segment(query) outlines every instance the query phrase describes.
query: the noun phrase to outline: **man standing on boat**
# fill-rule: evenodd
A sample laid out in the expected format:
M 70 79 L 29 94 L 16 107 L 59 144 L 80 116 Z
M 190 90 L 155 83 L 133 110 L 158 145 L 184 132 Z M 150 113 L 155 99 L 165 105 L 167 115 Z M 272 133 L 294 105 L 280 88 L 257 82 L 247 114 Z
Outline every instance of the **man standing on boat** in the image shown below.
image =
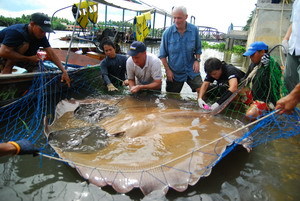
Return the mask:
M 186 21 L 187 17 L 188 17 L 186 8 L 182 6 L 174 8 L 172 13 L 174 22 L 174 24 L 164 31 L 160 47 L 160 53 L 159 57 L 164 65 L 166 72 L 167 79 L 166 86 L 166 91 L 171 92 L 180 93 L 185 81 L 189 85 L 193 92 L 199 92 L 202 83 L 202 79 L 200 73 L 200 64 L 201 60 L 200 57 L 202 52 L 201 41 L 199 35 L 198 29 L 195 25 L 191 24 Z
M 161 63 L 160 59 L 156 56 L 150 53 L 147 53 L 145 44 L 139 41 L 136 41 L 131 44 L 129 51 L 127 53 L 130 57 L 127 59 L 126 66 L 127 73 L 130 91 L 132 93 L 136 93 L 142 90 L 159 90 L 160 92 L 162 82 Z
M 37 64 L 41 58 L 37 55 L 38 48 L 43 47 L 47 54 L 47 57 L 52 61 L 60 68 L 62 72 L 62 76 L 61 81 L 65 81 L 68 86 L 70 86 L 70 79 L 60 60 L 54 52 L 49 43 L 46 37 L 46 32 L 53 32 L 51 26 L 51 22 L 49 17 L 42 13 L 33 13 L 29 24 L 16 24 L 8 27 L 0 31 L 0 68 L 2 74 L 11 74 L 14 65 L 18 65 L 27 69 L 29 72 L 33 70 L 29 68 Z

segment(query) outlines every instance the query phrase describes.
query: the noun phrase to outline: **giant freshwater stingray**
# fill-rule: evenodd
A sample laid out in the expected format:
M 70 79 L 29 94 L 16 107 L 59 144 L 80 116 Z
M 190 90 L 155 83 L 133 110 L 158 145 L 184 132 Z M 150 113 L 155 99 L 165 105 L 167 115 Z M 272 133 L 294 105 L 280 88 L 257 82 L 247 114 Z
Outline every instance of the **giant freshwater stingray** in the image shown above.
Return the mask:
M 222 156 L 228 146 L 232 145 L 236 139 L 241 138 L 245 132 L 245 128 L 233 133 L 243 125 L 240 121 L 219 115 L 214 116 L 202 113 L 192 101 L 181 101 L 156 97 L 149 99 L 141 99 L 134 96 L 124 96 L 120 97 L 106 97 L 98 99 L 74 100 L 63 100 L 57 104 L 54 120 L 50 125 L 46 124 L 49 120 L 45 119 L 45 132 L 52 147 L 63 160 L 67 161 L 70 166 L 75 168 L 83 178 L 100 187 L 110 185 L 118 192 L 126 193 L 135 188 L 140 188 L 145 195 L 158 190 L 166 194 L 170 187 L 181 192 L 187 189 L 188 185 L 194 185 L 201 178 L 209 175 L 212 168 Z M 246 140 L 238 143 L 247 146 Z

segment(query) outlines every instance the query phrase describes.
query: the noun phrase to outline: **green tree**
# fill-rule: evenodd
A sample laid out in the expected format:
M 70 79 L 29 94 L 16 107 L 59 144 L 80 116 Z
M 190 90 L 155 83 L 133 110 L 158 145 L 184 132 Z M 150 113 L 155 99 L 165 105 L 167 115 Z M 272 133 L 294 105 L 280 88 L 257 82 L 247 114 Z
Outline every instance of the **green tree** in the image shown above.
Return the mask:
M 25 24 L 30 22 L 31 16 L 32 15 L 24 15 L 24 14 L 20 17 L 13 18 L 9 17 L 5 17 L 1 15 L 0 16 L 0 26 L 4 26 L 6 27 L 10 26 L 14 24 Z M 53 29 L 58 30 L 65 30 L 66 28 L 67 27 L 63 24 L 74 24 L 74 22 L 72 22 L 66 19 L 62 18 L 53 17 L 52 21 L 52 25 Z
M 243 31 L 248 31 L 250 28 L 250 24 L 251 26 L 252 19 L 255 13 L 255 10 L 253 10 L 250 15 L 247 21 L 245 26 L 243 27 Z

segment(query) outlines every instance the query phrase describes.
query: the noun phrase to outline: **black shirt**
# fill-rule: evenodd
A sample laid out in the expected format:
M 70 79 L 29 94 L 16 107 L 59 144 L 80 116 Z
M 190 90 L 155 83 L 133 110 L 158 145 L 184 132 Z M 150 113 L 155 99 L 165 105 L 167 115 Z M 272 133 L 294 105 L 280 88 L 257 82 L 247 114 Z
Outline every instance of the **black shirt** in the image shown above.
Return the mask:
M 125 55 L 117 54 L 115 58 L 111 58 L 107 57 L 102 61 L 100 65 L 103 78 L 106 84 L 110 84 L 111 83 L 115 85 L 116 84 L 121 84 L 121 80 L 125 81 L 123 80 L 127 79 L 126 76 L 126 66 L 127 56 Z
M 31 56 L 36 54 L 38 49 L 41 47 L 45 48 L 50 47 L 50 45 L 46 37 L 46 36 L 41 39 L 37 39 L 31 36 L 30 35 L 28 29 L 28 24 L 16 24 L 11 26 L 10 26 L 0 31 L 0 44 L 3 44 L 9 47 L 16 47 L 16 48 L 23 44 L 24 42 L 28 42 L 29 44 L 29 48 L 25 54 L 23 55 L 27 56 Z
M 216 80 L 217 82 L 218 85 L 222 85 L 227 84 L 229 80 L 233 78 L 237 78 L 239 83 L 240 83 L 240 81 L 245 75 L 245 73 L 234 66 L 233 65 L 224 63 L 223 67 L 222 68 L 222 74 L 220 78 L 218 79 L 217 80 L 213 78 L 213 77 L 208 74 L 206 76 L 204 81 L 207 81 L 212 83 Z

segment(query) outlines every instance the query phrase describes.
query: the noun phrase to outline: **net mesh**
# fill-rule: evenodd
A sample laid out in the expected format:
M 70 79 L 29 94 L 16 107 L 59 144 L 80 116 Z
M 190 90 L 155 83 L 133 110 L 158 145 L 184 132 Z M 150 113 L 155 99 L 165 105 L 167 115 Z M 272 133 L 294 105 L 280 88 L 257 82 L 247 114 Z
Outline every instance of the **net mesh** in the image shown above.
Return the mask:
M 126 104 L 128 95 L 126 90 L 120 91 L 112 96 L 107 96 L 108 92 L 103 86 L 99 67 L 86 67 L 68 72 L 73 84 L 69 89 L 65 84 L 60 82 L 60 75 L 51 72 L 38 74 L 34 78 L 28 91 L 19 99 L 0 108 L 0 122 L 1 142 L 23 139 L 28 139 L 40 148 L 42 155 L 66 162 L 77 170 L 82 177 L 99 186 L 111 185 L 116 191 L 125 193 L 134 188 L 140 188 L 145 195 L 155 190 L 162 190 L 165 194 L 170 187 L 183 192 L 189 185 L 193 185 L 202 177 L 208 176 L 216 163 L 233 150 L 236 145 L 240 144 L 249 149 L 272 140 L 291 137 L 299 134 L 300 111 L 296 108 L 295 112 L 291 115 L 277 115 L 272 109 L 271 103 L 275 104 L 278 99 L 286 93 L 283 86 L 281 69 L 272 57 L 269 68 L 259 68 L 253 78 L 241 83 L 239 91 L 221 105 L 217 115 L 213 119 L 198 108 L 196 99 L 185 98 L 184 94 L 180 96 L 166 93 L 151 93 L 150 103 L 143 100 L 139 96 L 131 97 L 138 100 L 137 106 L 130 103 Z M 133 160 L 130 165 L 110 162 L 105 163 L 103 158 L 99 163 L 95 162 L 100 153 L 85 160 L 75 160 L 79 158 L 87 158 L 83 153 L 74 153 L 74 157 L 67 152 L 53 148 L 44 132 L 45 125 L 55 122 L 58 118 L 56 108 L 57 104 L 62 104 L 61 100 L 69 100 L 63 104 L 74 104 L 74 100 L 82 100 L 86 98 L 93 99 L 104 98 L 109 101 L 113 100 L 115 105 L 120 104 L 120 100 L 125 100 L 121 113 L 127 114 L 134 109 L 139 112 L 143 111 L 148 118 L 157 114 L 155 110 L 164 108 L 171 102 L 178 103 L 178 108 L 167 106 L 166 113 L 161 113 L 145 123 L 159 121 L 168 123 L 172 118 L 176 118 L 177 122 L 184 122 L 197 116 L 207 115 L 200 123 L 205 122 L 216 123 L 219 117 L 230 124 L 229 128 L 223 133 L 217 135 L 213 138 L 208 138 L 193 140 L 194 145 L 189 149 L 180 150 L 187 146 L 185 137 L 178 134 L 175 138 L 164 139 L 171 144 L 180 146 L 174 152 L 178 151 L 178 155 L 171 157 L 165 157 L 157 162 L 141 164 Z M 218 87 L 209 91 L 206 98 L 209 103 L 213 103 L 222 93 L 222 88 Z M 117 115 L 113 123 L 119 124 L 118 128 L 130 121 L 123 116 L 126 121 L 122 123 Z M 165 143 L 160 148 L 161 152 L 173 149 Z M 182 128 L 169 126 L 174 135 Z M 116 145 L 126 143 L 122 137 L 115 140 Z M 252 104 L 256 101 L 265 101 L 264 107 Z M 204 130 L 211 132 L 210 137 L 214 134 L 212 130 L 200 126 L 199 131 Z M 247 117 L 248 113 L 254 108 L 256 112 Z M 81 127 L 91 126 L 91 122 Z M 193 133 L 194 127 L 188 131 Z M 254 92 L 261 93 L 258 97 Z M 76 129 L 82 126 L 76 124 Z M 241 123 L 233 126 L 237 121 Z M 173 99 L 181 99 L 177 102 Z M 61 116 L 67 112 L 61 112 Z M 126 160 L 132 160 L 129 156 Z M 118 129 L 114 132 L 120 133 Z M 169 142 L 174 139 L 178 141 Z M 106 122 L 109 128 L 110 123 Z M 74 112 L 75 108 L 70 112 Z

